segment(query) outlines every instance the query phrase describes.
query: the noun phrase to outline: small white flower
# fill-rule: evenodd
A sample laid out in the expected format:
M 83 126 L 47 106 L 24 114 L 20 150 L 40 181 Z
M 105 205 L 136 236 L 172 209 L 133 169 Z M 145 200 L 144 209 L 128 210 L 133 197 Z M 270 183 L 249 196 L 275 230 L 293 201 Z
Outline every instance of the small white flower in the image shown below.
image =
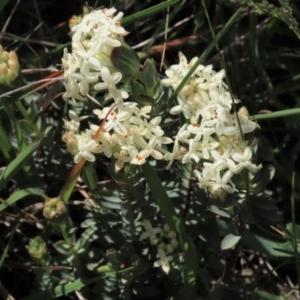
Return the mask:
M 221 177 L 219 172 L 218 171 L 215 175 L 215 182 L 211 182 L 210 185 L 215 190 L 222 189 L 229 193 L 234 193 L 234 188 L 229 184 L 230 180 L 234 173 L 231 171 L 229 170 Z
M 74 111 L 73 110 L 69 110 L 68 115 L 71 120 L 71 121 L 64 119 L 64 124 L 67 130 L 76 132 L 77 131 L 78 131 L 80 125 L 80 121 L 85 119 L 89 117 L 88 116 L 84 116 L 78 117 Z
M 182 161 L 183 164 L 190 162 L 191 162 L 192 158 L 197 164 L 199 162 L 200 158 L 200 154 L 197 150 L 197 143 L 194 139 L 190 139 L 189 142 L 189 149 L 187 153 L 183 156 Z
M 77 142 L 78 152 L 75 156 L 74 158 L 74 162 L 77 163 L 79 163 L 83 158 L 91 162 L 95 161 L 95 156 L 91 153 L 98 153 L 99 151 L 98 144 L 93 139 L 89 139 L 82 136 L 78 136 Z
M 131 146 L 129 147 L 128 148 L 128 152 L 132 159 L 130 163 L 132 164 L 141 165 L 145 163 L 146 162 L 146 158 L 149 156 L 150 152 L 149 150 L 145 149 L 139 152 L 135 147 Z
M 147 232 L 143 232 L 140 237 L 140 240 L 143 240 L 147 238 L 154 239 L 155 239 L 157 234 L 160 233 L 161 229 L 157 227 L 155 228 L 152 227 L 152 225 L 149 220 L 144 220 L 143 225 L 146 231 Z
M 94 87 L 95 90 L 98 91 L 106 89 L 108 89 L 109 92 L 112 97 L 119 97 L 118 91 L 116 87 L 116 85 L 122 78 L 122 74 L 119 72 L 114 73 L 116 74 L 111 75 L 109 69 L 106 67 L 102 67 L 101 71 L 101 75 L 103 82 L 99 83 L 97 83 Z
M 119 153 L 117 152 L 114 153 L 114 156 L 117 160 L 115 164 L 115 168 L 116 172 L 117 172 L 123 168 L 125 163 L 125 162 L 129 162 L 131 161 L 131 157 L 129 156 L 128 155 L 127 151 L 121 150 Z
M 164 250 L 159 250 L 158 253 L 158 255 L 160 259 L 154 263 L 154 267 L 159 267 L 161 266 L 163 270 L 166 274 L 168 274 L 170 270 L 170 266 L 169 262 L 173 259 L 172 258 L 171 256 L 166 256 L 166 254 Z
M 94 74 L 90 73 L 91 74 L 82 74 L 74 73 L 70 75 L 70 77 L 78 81 L 79 81 L 79 90 L 81 94 L 81 95 L 85 96 L 88 94 L 89 90 L 89 84 L 98 81 L 98 76 Z
M 252 150 L 249 146 L 247 147 L 246 147 L 243 153 L 234 153 L 231 155 L 232 157 L 238 164 L 236 167 L 236 169 L 235 173 L 238 173 L 242 171 L 242 169 L 247 168 L 250 172 L 255 173 L 258 171 L 258 167 L 255 164 L 251 163 L 252 154 Z
M 198 170 L 194 170 L 194 173 L 198 179 L 199 182 L 198 183 L 200 188 L 203 189 L 207 189 L 207 188 L 210 184 L 210 176 L 209 172 L 204 171 L 208 169 L 203 168 L 202 175 Z
M 216 150 L 215 149 L 211 151 L 211 154 L 215 161 L 214 162 L 212 166 L 212 169 L 217 170 L 222 170 L 226 168 L 228 168 L 232 171 L 235 172 L 236 170 L 236 164 L 232 161 L 234 160 L 230 159 L 231 147 L 228 147 L 224 153 L 222 154 L 221 154 Z
M 65 99 L 70 98 L 83 101 L 86 101 L 86 98 L 81 95 L 79 89 L 78 83 L 73 79 L 69 78 L 67 82 L 64 82 L 64 84 L 66 91 L 63 95 L 64 100 Z
M 105 123 L 104 127 L 106 131 L 110 131 L 112 128 L 117 133 L 121 135 L 126 135 L 128 131 L 127 130 L 122 123 L 124 121 L 129 118 L 129 113 L 126 111 L 118 112 L 112 111 L 109 114 L 110 108 L 106 107 L 102 111 L 98 109 L 93 109 L 94 114 L 98 115 L 99 119 L 103 119 L 107 116 L 107 122 Z M 109 112 L 108 117 L 107 115 Z

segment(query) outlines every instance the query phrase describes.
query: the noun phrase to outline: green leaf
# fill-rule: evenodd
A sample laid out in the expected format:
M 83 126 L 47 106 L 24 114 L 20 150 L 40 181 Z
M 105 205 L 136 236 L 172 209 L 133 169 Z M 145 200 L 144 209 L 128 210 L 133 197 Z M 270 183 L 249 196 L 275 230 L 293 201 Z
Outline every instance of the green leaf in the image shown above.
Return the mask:
M 294 256 L 288 253 L 288 252 L 293 250 L 291 243 L 286 243 L 286 240 L 279 236 L 277 240 L 271 236 L 264 233 L 256 233 L 256 229 L 255 231 L 253 226 L 250 230 L 245 230 L 242 237 L 241 241 L 242 245 L 248 248 L 271 256 L 278 257 L 290 257 Z M 216 219 L 220 230 L 224 234 L 228 234 L 235 231 L 235 227 L 231 224 L 221 219 Z
M 231 234 L 226 235 L 223 239 L 221 243 L 221 249 L 223 250 L 227 250 L 232 248 L 240 241 L 241 237 L 240 235 L 236 235 L 229 233 Z
M 98 180 L 97 174 L 94 168 L 93 167 L 93 163 L 86 163 L 83 170 L 82 176 L 85 183 L 91 191 L 97 188 Z
M 1 0 L 0 5 L 0 11 L 2 11 L 5 6 L 9 1 L 10 0 Z
M 131 48 L 130 47 L 120 46 L 121 47 L 116 47 L 112 49 L 111 56 L 111 61 L 114 67 L 119 70 L 122 74 L 122 80 L 129 80 L 134 77 L 138 76 L 139 71 L 140 67 L 140 63 L 139 58 L 135 51 Z
M 261 192 L 264 187 L 271 181 L 275 174 L 275 167 L 271 165 L 266 165 L 257 173 L 251 181 L 250 187 L 251 185 L 251 190 L 254 190 L 254 194 L 256 194 L 259 192 Z
M 154 96 L 155 92 L 154 90 L 157 85 L 157 72 L 156 70 L 154 61 L 151 59 L 147 59 L 143 66 L 141 76 L 142 81 L 147 89 L 147 94 L 151 96 Z
M 26 188 L 28 189 L 19 190 L 15 192 L 7 199 L 0 205 L 0 212 L 2 211 L 14 203 L 23 198 L 30 195 L 36 195 L 40 196 L 45 199 L 46 197 L 46 196 L 42 191 L 42 190 L 34 188 Z
M 70 253 L 70 249 L 71 249 L 70 245 L 69 245 L 64 241 L 62 240 L 57 242 L 53 245 L 56 250 L 60 253 L 64 255 L 69 255 Z
M 131 85 L 131 89 L 134 96 L 134 97 L 138 98 L 141 95 L 146 95 L 146 91 L 144 86 L 142 84 L 135 80 L 131 80 L 130 85 Z
M 153 6 L 149 8 L 134 14 L 123 19 L 122 20 L 121 22 L 122 26 L 126 26 L 135 22 L 138 20 L 143 19 L 152 15 L 156 14 L 161 11 L 181 1 L 179 0 L 169 0 L 171 1 L 166 1 L 157 5 Z
M 233 216 L 223 210 L 219 209 L 216 205 L 209 205 L 208 208 L 210 211 L 225 218 L 230 218 Z
M 10 106 L 10 102 L 6 99 L 1 98 L 1 104 L 2 104 L 9 118 L 11 123 L 15 130 L 15 133 L 18 144 L 18 147 L 19 151 L 23 151 L 26 146 L 26 144 L 22 134 L 22 131 L 18 121 L 15 116 L 14 112 L 11 108 Z
M 2 190 L 9 180 L 13 178 L 13 177 L 25 164 L 32 155 L 34 151 L 38 148 L 44 135 L 42 135 L 32 143 L 29 145 L 22 151 L 18 155 L 7 167 L 0 177 L 0 191 Z
M 254 290 L 253 298 L 252 296 L 251 300 L 284 300 L 285 298 L 268 293 L 268 292 L 256 290 L 255 292 Z
M 5 248 L 0 260 L 0 270 L 5 259 L 8 252 L 10 246 L 12 242 L 13 237 L 15 233 L 16 227 L 12 229 L 10 237 L 8 243 Z
M 0 125 L 0 149 L 6 159 L 10 160 L 11 156 L 9 152 L 13 149 L 13 148 L 10 143 L 6 133 L 5 132 L 1 124 Z

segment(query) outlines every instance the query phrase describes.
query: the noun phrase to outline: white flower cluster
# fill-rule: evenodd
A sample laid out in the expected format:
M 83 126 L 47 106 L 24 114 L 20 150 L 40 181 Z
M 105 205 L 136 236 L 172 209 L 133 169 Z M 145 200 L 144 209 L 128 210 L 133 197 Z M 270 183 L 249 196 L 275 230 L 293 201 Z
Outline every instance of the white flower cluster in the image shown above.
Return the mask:
M 72 45 L 73 49 L 72 55 L 65 51 L 62 61 L 66 79 L 65 85 L 66 89 L 65 97 L 69 97 L 79 100 L 84 100 L 88 92 L 91 83 L 95 83 L 94 90 L 108 90 L 108 98 L 114 98 L 114 104 L 101 110 L 97 109 L 93 111 L 100 120 L 106 120 L 104 128 L 99 138 L 92 138 L 100 126 L 91 124 L 89 129 L 84 132 L 79 132 L 80 121 L 86 117 L 78 118 L 73 110 L 69 112 L 70 121 L 65 120 L 65 126 L 67 130 L 63 138 L 67 145 L 69 152 L 73 154 L 75 163 L 80 162 L 83 158 L 90 162 L 95 160 L 94 153 L 103 153 L 108 157 L 116 158 L 115 168 L 117 172 L 127 163 L 142 165 L 150 155 L 159 161 L 167 151 L 161 145 L 172 143 L 172 139 L 164 137 L 164 132 L 159 125 L 162 117 L 156 117 L 150 120 L 151 105 L 138 108 L 137 103 L 122 101 L 128 97 L 128 93 L 116 86 L 122 78 L 122 74 L 114 69 L 110 60 L 110 54 L 113 48 L 121 45 L 121 39 L 127 32 L 120 26 L 119 22 L 123 14 L 119 12 L 114 18 L 115 8 L 93 11 L 84 16 L 81 23 L 72 27 L 74 32 Z M 97 83 L 100 76 L 102 81 Z
M 172 260 L 172 256 L 167 256 L 167 254 L 172 254 L 179 245 L 179 243 L 177 239 L 177 235 L 175 231 L 171 230 L 168 224 L 164 224 L 163 229 L 158 228 L 160 227 L 153 228 L 149 220 L 144 220 L 143 225 L 146 231 L 141 234 L 140 240 L 145 240 L 143 239 L 149 238 L 152 246 L 157 246 L 159 260 L 154 263 L 154 267 L 161 267 L 165 273 L 169 273 L 170 269 L 170 264 L 168 263 Z M 155 236 L 158 234 L 160 236 Z
M 67 49 L 64 49 L 64 55 L 62 59 L 62 64 L 64 71 L 64 75 L 66 79 L 65 85 L 66 91 L 63 98 L 72 98 L 76 100 L 86 100 L 86 96 L 89 91 L 90 85 L 94 84 L 93 88 L 97 91 L 108 87 L 111 96 L 123 97 L 120 91 L 117 95 L 116 89 L 110 88 L 120 81 L 122 77 L 120 73 L 110 75 L 110 71 L 115 71 L 110 59 L 110 55 L 113 48 L 121 46 L 124 37 L 127 33 L 124 28 L 119 25 L 124 13 L 120 12 L 115 16 L 116 8 L 109 8 L 111 9 L 94 10 L 84 16 L 79 24 L 73 26 L 71 29 L 73 33 L 72 40 L 72 53 L 68 53 Z M 100 77 L 103 82 L 98 82 Z
M 253 149 L 243 138 L 244 134 L 254 131 L 258 125 L 250 120 L 247 113 L 231 113 L 233 102 L 237 103 L 239 100 L 235 99 L 233 100 L 223 80 L 225 74 L 224 70 L 217 72 L 213 70 L 211 65 L 207 66 L 199 65 L 180 92 L 178 96 L 178 105 L 172 108 L 170 114 L 176 114 L 183 113 L 184 117 L 188 120 L 190 124 L 185 124 L 179 131 L 175 138 L 173 152 L 165 155 L 165 159 L 170 161 L 168 167 L 169 169 L 175 159 L 181 159 L 182 163 L 187 163 L 193 161 L 197 163 L 202 159 L 206 161 L 201 164 L 200 170 L 193 171 L 199 180 L 199 187 L 205 189 L 209 189 L 212 195 L 220 195 L 221 192 L 233 193 L 235 189 L 233 182 L 231 180 L 232 176 L 240 172 L 245 168 L 254 173 L 258 171 L 258 167 L 251 162 Z M 193 58 L 189 63 L 184 55 L 180 52 L 179 57 L 180 61 L 178 65 L 172 65 L 166 72 L 167 78 L 161 80 L 161 84 L 165 86 L 171 86 L 174 90 L 179 85 L 184 77 L 197 61 L 197 57 Z
M 149 116 L 148 114 L 151 110 L 151 106 L 146 106 L 140 109 L 138 108 L 136 103 L 128 102 L 122 103 L 115 101 L 115 110 L 111 107 L 107 107 L 102 110 L 96 108 L 93 112 L 102 120 L 106 118 L 106 122 L 104 126 L 103 131 L 98 138 L 93 139 L 94 134 L 98 131 L 99 125 L 91 124 L 89 129 L 84 132 L 79 133 L 79 127 L 80 121 L 86 117 L 77 117 L 74 111 L 70 111 L 69 114 L 71 121 L 65 119 L 65 126 L 67 130 L 63 138 L 67 145 L 69 152 L 73 154 L 75 163 L 80 162 L 82 158 L 91 161 L 95 160 L 93 153 L 104 153 L 108 158 L 113 157 L 116 159 L 115 170 L 118 171 L 123 168 L 125 162 L 137 165 L 143 164 L 150 155 L 156 159 L 163 159 L 163 154 L 168 152 L 162 148 L 162 144 L 167 144 L 172 143 L 172 139 L 163 136 L 164 132 L 159 125 L 162 117 L 156 117 L 148 121 Z

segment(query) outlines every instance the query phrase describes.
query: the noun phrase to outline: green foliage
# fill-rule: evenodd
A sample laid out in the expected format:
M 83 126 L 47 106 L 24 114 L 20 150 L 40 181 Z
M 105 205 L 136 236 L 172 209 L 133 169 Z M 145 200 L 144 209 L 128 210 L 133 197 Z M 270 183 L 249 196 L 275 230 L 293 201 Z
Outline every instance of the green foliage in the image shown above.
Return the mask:
M 129 47 L 121 46 L 119 47 L 115 47 L 112 51 L 110 59 L 114 67 L 123 74 L 123 80 L 130 81 L 133 77 L 137 77 L 139 72 L 140 66 L 139 59 L 135 51 Z
M 237 4 L 244 7 L 250 8 L 254 13 L 261 14 L 266 14 L 271 16 L 277 18 L 288 25 L 288 26 L 297 36 L 300 40 L 300 33 L 299 24 L 296 19 L 293 15 L 293 10 L 289 0 L 279 0 L 280 6 L 278 7 L 271 3 L 266 0 L 261 0 L 263 1 L 257 0 L 230 0 L 231 3 Z
M 120 171 L 115 170 L 116 158 L 97 157 L 95 163 L 88 162 L 69 175 L 74 164 L 61 139 L 68 110 L 73 109 L 80 115 L 89 115 L 89 119 L 82 122 L 83 130 L 91 123 L 100 122 L 91 118 L 91 110 L 99 107 L 93 102 L 78 102 L 74 107 L 71 100 L 64 101 L 60 96 L 62 85 L 60 81 L 42 90 L 29 90 L 21 87 L 46 75 L 23 74 L 15 84 L 21 89 L 17 91 L 1 91 L 0 110 L 1 125 L 0 129 L 1 173 L 0 177 L 1 273 L 1 287 L 5 287 L 17 299 L 55 299 L 60 297 L 113 300 L 166 299 L 296 299 L 299 285 L 299 184 L 299 121 L 297 115 L 300 107 L 298 49 L 284 43 L 287 36 L 298 46 L 299 41 L 291 32 L 300 37 L 297 19 L 300 14 L 295 4 L 280 0 L 278 6 L 266 1 L 231 0 L 230 2 L 251 10 L 236 10 L 219 2 L 205 1 L 212 28 L 217 33 L 213 39 L 201 3 L 181 1 L 167 1 L 152 6 L 147 2 L 105 1 L 119 8 L 123 5 L 125 14 L 121 26 L 132 24 L 126 42 L 148 57 L 144 61 L 127 45 L 114 49 L 111 56 L 114 67 L 127 76 L 121 86 L 130 93 L 128 101 L 135 102 L 140 106 L 151 105 L 151 119 L 158 115 L 162 118 L 161 127 L 170 137 L 174 137 L 184 121 L 179 117 L 170 116 L 169 109 L 176 104 L 176 95 L 185 82 L 174 92 L 158 83 L 165 76 L 159 69 L 160 57 L 155 54 L 155 46 L 162 46 L 166 18 L 169 23 L 164 66 L 175 64 L 177 51 L 184 51 L 189 58 L 200 57 L 194 66 L 213 64 L 216 70 L 224 56 L 227 77 L 233 92 L 260 123 L 262 129 L 253 136 L 245 136 L 249 144 L 258 144 L 254 160 L 263 164 L 255 175 L 246 170 L 232 178 L 237 192 L 232 196 L 224 193 L 214 198 L 208 190 L 200 189 L 193 174 L 198 164 L 181 164 L 175 161 L 169 171 L 165 169 L 166 162 L 153 160 L 141 166 L 127 165 Z M 31 32 L 23 31 L 18 22 L 12 22 L 8 32 L 20 37 L 20 41 L 4 33 L 1 41 L 6 47 L 17 46 L 22 69 L 54 68 L 61 63 L 62 49 L 69 45 L 68 26 L 38 25 L 33 17 L 26 25 Z M 158 251 L 159 246 L 172 258 L 168 274 L 153 264 L 159 260 Z M 48 10 L 55 25 L 60 24 L 55 17 L 58 12 L 52 0 L 38 8 L 46 20 L 44 9 Z M 21 1 L 15 12 L 20 21 L 24 12 L 31 16 L 32 1 Z M 12 1 L 0 2 L 1 29 L 13 5 Z M 145 228 L 145 220 L 149 221 L 154 229 L 159 229 L 155 237 L 142 238 Z M 105 96 L 100 93 L 90 93 L 102 107 L 108 105 Z M 16 267 L 30 268 L 30 282 L 20 272 Z M 70 14 L 78 14 L 83 10 L 74 3 Z M 11 275 L 17 278 L 19 286 L 26 286 L 20 293 L 16 282 L 10 282 Z M 61 1 L 61 10 L 71 9 L 68 1 Z M 295 184 L 291 185 L 292 171 L 296 171 Z M 288 28 L 274 17 L 286 23 Z

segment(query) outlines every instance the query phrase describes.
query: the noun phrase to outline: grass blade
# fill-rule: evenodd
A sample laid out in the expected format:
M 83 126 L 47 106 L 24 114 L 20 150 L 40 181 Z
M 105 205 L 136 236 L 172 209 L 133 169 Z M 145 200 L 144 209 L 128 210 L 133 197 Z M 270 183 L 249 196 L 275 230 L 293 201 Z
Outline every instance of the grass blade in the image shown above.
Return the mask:
M 29 195 L 37 195 L 43 197 L 41 198 L 46 198 L 46 196 L 40 189 L 32 188 L 29 188 L 21 190 L 15 192 L 0 205 L 0 212 L 4 210 L 11 205 L 21 199 Z
M 22 168 L 31 156 L 33 153 L 39 146 L 43 137 L 43 135 L 42 135 L 32 143 L 29 145 L 22 151 L 18 155 L 7 167 L 0 177 L 0 191 L 1 191 L 10 179 Z
M 179 0 L 173 0 L 169 1 L 166 1 L 157 5 L 151 7 L 140 12 L 134 14 L 123 19 L 121 23 L 122 23 L 122 26 L 126 26 L 139 20 L 142 19 L 146 18 L 163 10 L 181 1 Z

